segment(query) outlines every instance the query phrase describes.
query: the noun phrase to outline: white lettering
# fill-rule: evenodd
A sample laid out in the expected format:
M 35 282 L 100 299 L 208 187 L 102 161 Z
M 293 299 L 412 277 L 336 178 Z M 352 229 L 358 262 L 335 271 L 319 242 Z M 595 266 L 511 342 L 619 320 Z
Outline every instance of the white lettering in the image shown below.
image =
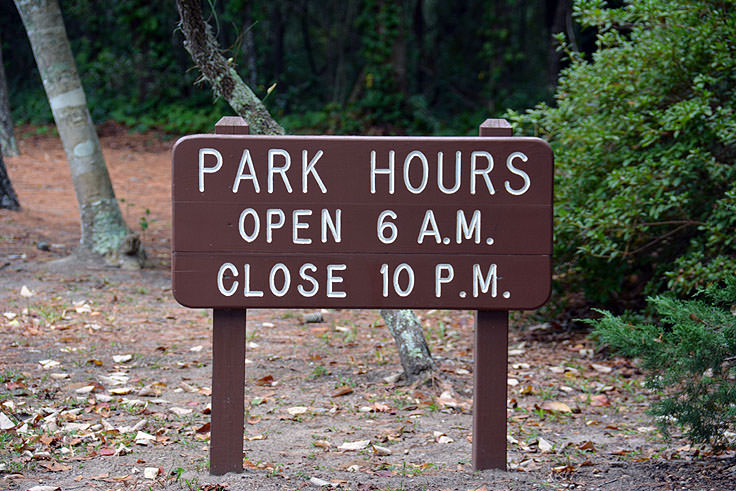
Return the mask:
M 238 223 L 239 232 L 242 238 L 247 242 L 251 242 L 256 239 L 259 233 L 260 227 L 260 221 L 256 211 L 252 208 L 246 208 L 240 215 Z M 245 220 L 247 216 L 253 216 L 253 230 L 251 234 L 248 234 L 245 229 Z
M 244 264 L 244 297 L 263 297 L 264 295 L 263 291 L 257 290 L 250 290 L 250 264 Z
M 428 162 L 426 156 L 420 151 L 416 150 L 409 153 L 405 159 L 403 170 L 405 187 L 413 194 L 419 194 L 425 189 L 428 179 Z M 410 181 L 409 175 L 410 173 L 410 164 L 414 158 L 419 158 L 422 165 L 422 181 L 418 187 L 414 187 Z
M 442 264 L 437 264 L 435 268 L 435 296 L 440 299 L 441 293 L 442 284 L 446 284 L 451 282 L 454 277 L 454 269 L 452 265 L 444 263 Z M 443 276 L 443 272 L 445 273 Z
M 228 271 L 232 274 L 233 277 L 237 277 L 239 273 L 238 274 L 237 268 L 233 264 L 228 262 L 221 265 L 218 272 L 217 277 L 217 285 L 218 289 L 221 294 L 229 297 L 233 295 L 237 290 L 239 284 L 238 281 L 234 281 L 229 289 L 225 289 L 223 280 L 225 272 Z
M 297 289 L 300 294 L 305 297 L 312 297 L 317 293 L 319 289 L 319 285 L 313 276 L 307 274 L 307 270 L 310 270 L 313 274 L 317 269 L 315 265 L 310 263 L 305 263 L 307 264 L 302 265 L 299 271 L 299 274 L 301 278 L 311 283 L 313 288 L 310 290 L 306 290 L 301 284 L 297 286 Z
M 326 293 L 328 298 L 346 298 L 347 294 L 343 291 L 338 291 L 334 289 L 336 283 L 343 283 L 343 277 L 335 275 L 335 271 L 345 271 L 348 267 L 344 264 L 338 264 L 332 265 L 332 264 L 327 266 L 327 280 Z
M 232 189 L 233 193 L 237 193 L 239 188 L 240 181 L 244 179 L 252 180 L 255 193 L 260 193 L 260 188 L 259 183 L 254 169 L 252 159 L 249 150 L 246 149 L 242 155 L 237 173 Z M 248 174 L 243 174 L 246 164 L 248 168 Z
M 211 148 L 201 148 L 198 153 L 199 181 L 199 192 L 204 192 L 205 188 L 204 183 L 204 173 L 215 173 L 221 169 L 223 161 L 222 156 L 218 150 Z M 205 167 L 205 158 L 208 154 L 216 158 L 216 163 L 214 167 Z
M 475 263 L 473 266 L 473 296 L 477 298 L 480 293 L 486 293 L 490 287 L 491 293 L 491 297 L 495 298 L 497 295 L 497 264 L 491 264 L 487 275 L 483 276 L 480 265 Z
M 341 216 L 342 210 L 338 208 L 335 212 L 335 219 L 331 216 L 328 209 L 322 209 L 321 216 L 321 242 L 325 244 L 328 240 L 327 235 L 328 228 L 332 234 L 333 240 L 337 243 L 341 243 Z
M 393 150 L 389 151 L 389 167 L 386 169 L 376 169 L 376 151 L 372 149 L 370 156 L 370 190 L 371 194 L 376 194 L 376 174 L 385 174 L 389 176 L 388 189 L 389 194 L 394 194 L 394 189 L 395 153 Z
M 461 244 L 463 239 L 470 239 L 474 234 L 474 243 L 479 244 L 481 240 L 481 217 L 480 210 L 474 210 L 470 224 L 468 224 L 465 214 L 463 210 L 457 210 L 456 237 L 456 243 Z
M 419 235 L 417 240 L 418 244 L 422 244 L 425 236 L 433 236 L 437 244 L 441 244 L 442 240 L 434 214 L 432 210 L 426 210 L 424 218 L 420 230 Z
M 312 216 L 312 210 L 306 209 L 301 209 L 297 210 L 294 210 L 292 214 L 293 228 L 293 244 L 311 244 L 312 242 L 311 238 L 307 238 L 299 237 L 299 230 L 305 229 L 309 229 L 309 224 L 300 221 L 300 218 L 304 216 Z
M 327 193 L 327 189 L 315 168 L 318 161 L 324 153 L 322 150 L 319 150 L 313 158 L 308 161 L 308 154 L 307 150 L 302 150 L 302 192 L 307 194 L 308 188 L 307 178 L 309 174 L 312 174 L 319 187 L 323 194 Z
M 380 241 L 385 244 L 391 244 L 397 239 L 398 229 L 394 223 L 386 221 L 387 217 L 395 220 L 397 218 L 397 214 L 391 210 L 384 210 L 379 215 L 377 222 L 377 236 Z M 391 235 L 386 235 L 387 228 L 390 234 Z
M 395 292 L 401 297 L 405 297 L 409 295 L 412 291 L 414 287 L 415 282 L 415 278 L 413 269 L 407 263 L 403 263 L 398 265 L 394 272 L 393 279 L 393 284 Z M 401 288 L 400 283 L 400 276 L 402 272 L 406 272 L 408 277 L 408 283 L 406 288 Z
M 470 192 L 472 194 L 476 194 L 476 183 L 478 175 L 482 175 L 490 195 L 495 195 L 495 190 L 490 179 L 489 175 L 493 168 L 494 163 L 492 155 L 490 153 L 483 151 L 475 151 L 471 153 L 471 169 Z M 478 162 L 477 161 L 478 158 L 485 158 L 488 162 L 488 166 L 484 169 L 477 169 Z
M 512 173 L 522 178 L 524 183 L 520 189 L 515 189 L 511 188 L 509 181 L 505 181 L 505 188 L 511 195 L 522 195 L 527 192 L 530 187 L 530 178 L 528 174 L 513 165 L 513 161 L 515 158 L 519 158 L 524 162 L 528 162 L 528 157 L 524 154 L 520 152 L 514 152 L 507 158 L 506 167 Z
M 272 268 L 269 275 L 269 286 L 271 291 L 275 296 L 279 297 L 283 297 L 288 291 L 290 286 L 291 280 L 290 273 L 287 267 L 282 263 L 276 263 Z M 280 270 L 284 277 L 282 288 L 277 288 L 275 284 L 275 276 Z
M 282 149 L 268 149 L 268 193 L 274 193 L 274 175 L 279 173 L 288 193 L 292 193 L 292 188 L 286 173 L 290 167 L 291 163 L 291 158 L 288 152 Z M 284 158 L 284 164 L 280 167 L 275 166 L 275 156 L 280 156 Z
M 438 188 L 445 194 L 453 194 L 459 190 L 461 183 L 461 159 L 462 153 L 459 151 L 456 152 L 455 167 L 455 183 L 452 188 L 446 188 L 443 181 L 444 177 L 443 160 L 443 152 L 438 152 L 438 161 L 437 165 L 438 171 Z
M 267 222 L 266 227 L 266 237 L 267 243 L 271 243 L 273 239 L 273 230 L 283 227 L 285 220 L 285 215 L 282 209 L 268 209 L 266 213 Z M 278 218 L 278 221 L 274 222 L 274 218 Z

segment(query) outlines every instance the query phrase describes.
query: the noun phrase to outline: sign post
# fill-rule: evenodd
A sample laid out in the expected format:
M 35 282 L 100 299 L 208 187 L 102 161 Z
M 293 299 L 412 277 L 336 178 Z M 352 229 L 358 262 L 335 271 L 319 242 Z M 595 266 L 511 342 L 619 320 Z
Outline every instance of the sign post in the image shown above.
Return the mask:
M 185 136 L 173 146 L 173 181 L 172 277 L 174 298 L 185 307 L 214 308 L 211 473 L 242 472 L 245 308 L 432 308 L 476 310 L 473 461 L 475 469 L 502 468 L 506 465 L 506 407 L 508 310 L 537 308 L 547 301 L 551 285 L 553 157 L 550 147 L 538 138 L 512 137 L 510 125 L 504 120 L 488 120 L 480 126 L 480 137 L 363 137 L 250 135 L 241 118 L 222 118 L 214 134 Z

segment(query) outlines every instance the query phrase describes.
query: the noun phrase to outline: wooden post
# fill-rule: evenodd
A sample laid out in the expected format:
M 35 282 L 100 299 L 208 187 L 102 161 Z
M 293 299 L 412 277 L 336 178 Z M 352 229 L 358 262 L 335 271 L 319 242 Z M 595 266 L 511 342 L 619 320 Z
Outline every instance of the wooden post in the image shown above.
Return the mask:
M 473 466 L 474 470 L 495 469 L 506 470 L 507 412 L 507 370 L 508 336 L 508 311 L 476 311 L 475 334 L 474 367 L 473 438 L 472 446 Z
M 474 470 L 495 469 L 506 470 L 507 412 L 507 372 L 508 350 L 508 311 L 489 311 L 481 310 L 476 312 L 474 347 L 474 384 L 472 457 Z M 490 137 L 509 137 L 513 135 L 512 126 L 504 119 L 486 119 L 479 128 L 479 135 Z
M 230 472 L 242 473 L 243 469 L 244 403 L 245 365 L 246 309 L 213 309 L 212 408 L 210 434 L 210 474 L 220 475 Z M 241 117 L 223 117 L 215 126 L 215 134 L 249 134 L 249 126 Z
M 243 469 L 244 401 L 246 310 L 224 309 L 214 309 L 213 314 L 212 408 L 210 434 L 210 474 L 221 475 L 230 472 L 242 473 Z

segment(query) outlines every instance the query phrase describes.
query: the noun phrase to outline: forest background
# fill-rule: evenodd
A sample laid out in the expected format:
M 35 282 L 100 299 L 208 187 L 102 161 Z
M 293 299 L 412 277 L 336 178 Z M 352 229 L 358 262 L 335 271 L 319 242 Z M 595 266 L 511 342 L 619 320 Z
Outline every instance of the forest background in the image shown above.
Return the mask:
M 275 118 L 292 133 L 475 134 L 480 120 L 499 116 L 509 108 L 522 109 L 551 98 L 562 56 L 556 51 L 552 33 L 567 31 L 577 38 L 571 17 L 572 7 L 569 0 L 443 2 L 431 0 L 269 1 L 221 1 L 204 2 L 220 44 L 246 81 L 265 102 Z M 159 128 L 176 135 L 209 130 L 220 116 L 231 112 L 223 101 L 213 102 L 209 89 L 194 84 L 199 76 L 182 44 L 175 2 L 61 0 L 61 7 L 94 122 L 116 120 L 136 129 Z M 40 124 L 53 121 L 23 26 L 11 1 L 0 6 L 0 30 L 15 122 Z M 592 50 L 592 35 L 583 36 L 583 49 Z

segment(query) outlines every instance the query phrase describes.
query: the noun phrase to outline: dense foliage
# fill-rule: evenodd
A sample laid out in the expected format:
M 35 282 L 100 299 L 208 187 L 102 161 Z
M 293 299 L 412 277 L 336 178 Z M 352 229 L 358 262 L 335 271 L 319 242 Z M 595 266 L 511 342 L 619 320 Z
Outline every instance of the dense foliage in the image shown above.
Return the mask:
M 508 107 L 526 108 L 549 96 L 559 67 L 559 56 L 552 48 L 552 33 L 565 29 L 569 8 L 568 0 L 517 0 L 483 1 L 405 0 L 390 2 L 379 0 L 248 0 L 202 3 L 222 47 L 245 80 L 265 102 L 275 117 L 292 131 L 356 133 L 475 132 L 482 119 L 496 116 Z M 219 116 L 230 112 L 220 100 L 214 105 L 208 87 L 194 85 L 198 75 L 182 45 L 175 2 L 59 0 L 94 121 L 117 120 L 134 127 L 158 126 L 176 133 L 210 129 Z M 12 2 L 0 2 L 0 26 L 5 66 L 11 88 L 11 103 L 16 121 L 42 123 L 52 120 L 26 36 Z
M 696 299 L 683 301 L 667 296 L 658 296 L 649 300 L 662 320 L 656 323 L 629 323 L 606 312 L 603 318 L 590 324 L 596 325 L 595 334 L 605 343 L 627 356 L 641 359 L 642 368 L 647 371 L 647 386 L 663 396 L 653 404 L 652 410 L 666 434 L 674 423 L 686 430 L 688 438 L 695 443 L 709 443 L 717 447 L 735 443 L 725 432 L 736 430 L 736 276 L 730 274 L 724 289 L 719 285 L 710 286 Z
M 528 131 L 546 137 L 555 148 L 556 168 L 555 250 L 560 291 L 584 291 L 588 300 L 618 308 L 667 288 L 681 294 L 732 275 L 736 267 L 736 54 L 736 10 L 733 0 L 660 0 L 632 1 L 619 8 L 607 8 L 604 0 L 578 0 L 573 8 L 578 22 L 597 30 L 597 49 L 590 59 L 566 47 L 572 63 L 561 74 L 553 108 L 543 103 L 527 114 L 511 116 Z

